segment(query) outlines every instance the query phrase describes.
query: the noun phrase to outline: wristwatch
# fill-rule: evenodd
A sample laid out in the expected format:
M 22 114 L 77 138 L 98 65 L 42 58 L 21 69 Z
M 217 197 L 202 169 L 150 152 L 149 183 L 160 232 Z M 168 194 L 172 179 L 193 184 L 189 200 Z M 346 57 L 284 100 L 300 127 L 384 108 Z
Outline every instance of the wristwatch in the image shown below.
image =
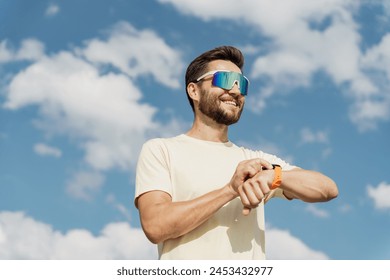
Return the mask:
M 272 164 L 273 168 L 275 172 L 274 173 L 274 179 L 270 188 L 271 190 L 275 189 L 281 185 L 282 179 L 282 170 L 280 165 L 276 164 Z

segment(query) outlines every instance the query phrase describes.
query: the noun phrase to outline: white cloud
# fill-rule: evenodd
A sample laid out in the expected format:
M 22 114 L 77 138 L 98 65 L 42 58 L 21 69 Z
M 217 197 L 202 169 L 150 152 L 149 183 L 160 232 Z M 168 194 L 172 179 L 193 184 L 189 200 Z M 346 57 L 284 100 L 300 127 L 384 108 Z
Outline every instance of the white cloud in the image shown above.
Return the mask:
M 327 146 L 321 151 L 322 158 L 326 159 L 332 152 L 332 148 L 328 146 L 329 142 L 329 132 L 325 130 L 321 130 L 315 131 L 309 128 L 305 127 L 301 129 L 300 133 L 300 137 L 301 139 L 299 145 L 310 144 L 316 144 L 314 143 L 323 144 Z
M 381 40 L 378 44 L 372 47 L 367 51 L 362 59 L 362 63 L 365 68 L 383 71 L 386 73 L 388 79 L 390 79 L 390 70 L 388 66 L 390 62 L 390 33 L 387 33 Z
M 164 42 L 164 40 L 151 30 L 137 30 L 127 22 L 120 22 L 112 30 L 106 42 L 100 39 L 92 39 L 87 42 L 87 46 L 83 49 L 79 50 L 86 58 L 92 62 L 97 63 L 110 64 L 116 67 L 131 77 L 135 78 L 141 75 L 151 75 L 160 83 L 172 88 L 178 88 L 180 84 L 178 76 L 181 72 L 183 65 L 178 51 L 173 49 Z
M 383 16 L 378 13 L 377 17 L 380 17 L 380 19 L 386 22 L 389 20 L 388 17 L 390 14 L 390 2 L 387 0 L 360 0 L 360 2 L 368 6 L 372 9 L 370 6 L 378 7 L 379 6 L 382 8 L 385 15 Z
M 173 120 L 163 125 L 153 120 L 157 109 L 145 103 L 141 103 L 142 94 L 136 85 L 134 79 L 140 75 L 152 74 L 160 82 L 174 87 L 178 85 L 177 76 L 179 72 L 181 63 L 176 51 L 167 46 L 156 34 L 148 31 L 138 31 L 126 23 L 120 23 L 111 32 L 108 41 L 94 39 L 89 41 L 84 49 L 80 48 L 76 51 L 79 55 L 69 51 L 64 51 L 48 56 L 44 56 L 14 76 L 8 86 L 5 107 L 14 110 L 33 105 L 38 106 L 41 117 L 34 123 L 47 134 L 64 135 L 77 140 L 80 146 L 85 152 L 84 160 L 93 168 L 99 170 L 105 170 L 115 167 L 127 169 L 134 167 L 140 147 L 148 135 L 157 134 L 161 131 L 176 133 L 180 128 L 180 122 Z M 101 75 L 99 67 L 78 56 L 82 54 L 95 63 L 112 63 L 127 74 L 109 72 Z M 43 46 L 40 42 L 34 41 L 36 46 Z M 31 47 L 32 44 L 23 44 Z
M 18 60 L 26 60 L 35 61 L 40 59 L 44 57 L 45 56 L 44 52 L 45 48 L 43 43 L 33 38 L 29 38 L 31 39 L 26 39 L 22 41 L 21 46 L 19 49 L 15 54 L 15 59 Z
M 37 221 L 21 212 L 0 212 L 0 259 L 41 259 L 45 260 L 56 259 L 100 259 L 104 260 L 111 259 L 157 259 L 157 248 L 148 241 L 141 229 L 133 228 L 127 223 L 121 222 L 107 224 L 97 236 L 84 229 L 72 229 L 65 233 L 54 230 L 50 225 Z
M 14 61 L 22 61 L 20 60 L 35 61 L 40 59 L 45 56 L 44 51 L 45 51 L 44 44 L 37 40 L 33 38 L 29 38 L 23 40 L 19 49 L 15 50 L 9 46 L 7 40 L 0 41 L 0 63 L 8 63 Z
M 301 141 L 303 144 L 310 143 L 324 143 L 324 144 L 328 143 L 328 133 L 325 131 L 320 131 L 322 130 L 315 132 L 313 131 L 309 128 L 303 128 L 300 133 L 301 135 Z
M 36 143 L 38 144 L 34 145 L 34 153 L 35 151 L 38 155 L 45 156 L 50 156 L 58 158 L 62 156 L 62 153 L 60 149 L 53 147 L 50 146 L 43 143 Z
M 358 126 L 359 130 L 363 132 L 377 128 L 377 123 L 380 119 L 382 121 L 389 120 L 390 116 L 390 100 L 389 96 L 384 95 L 383 97 L 379 97 L 379 100 L 372 99 L 368 98 L 363 98 L 356 101 L 350 109 L 349 115 L 352 122 Z M 389 94 L 386 91 L 385 94 Z
M 172 87 L 177 87 L 181 64 L 179 53 L 167 45 L 155 33 L 148 31 L 139 31 L 123 21 L 112 29 L 107 41 L 92 38 L 83 48 L 78 48 L 73 51 L 62 51 L 45 56 L 43 43 L 34 39 L 24 40 L 18 50 L 10 48 L 4 40 L 0 45 L 0 59 L 5 63 L 21 60 L 28 60 L 32 63 L 10 78 L 5 90 L 4 109 L 17 110 L 29 106 L 37 106 L 39 114 L 34 121 L 35 126 L 49 136 L 65 136 L 84 152 L 84 162 L 91 171 L 91 173 L 77 172 L 67 185 L 67 192 L 75 198 L 90 199 L 103 185 L 102 172 L 117 167 L 127 172 L 134 169 L 140 148 L 147 138 L 157 136 L 171 136 L 182 131 L 183 124 L 173 116 L 163 124 L 155 120 L 156 108 L 142 101 L 142 94 L 136 83 L 136 78 L 143 75 L 152 75 L 159 82 Z M 41 144 L 33 148 L 41 155 L 61 156 L 61 152 L 57 149 Z M 107 64 L 111 64 L 122 71 L 107 71 Z
M 309 260 L 313 259 L 318 260 L 324 260 L 329 258 L 325 253 L 318 251 L 312 249 L 299 239 L 295 237 L 288 231 L 274 228 L 271 228 L 266 230 L 266 251 L 267 259 L 272 260 Z
M 390 70 L 388 66 L 390 63 L 390 33 L 387 33 L 376 46 L 375 45 L 368 49 L 361 59 L 362 68 L 372 76 L 378 86 L 379 90 L 369 96 L 363 95 L 358 96 L 358 97 L 350 112 L 350 117 L 353 122 L 358 125 L 361 131 L 367 131 L 365 130 L 375 129 L 378 121 L 388 121 L 390 118 Z
M 27 106 L 35 105 L 39 106 L 41 118 L 37 122 L 39 127 L 47 133 L 58 134 L 64 134 L 81 141 L 81 145 L 85 152 L 85 161 L 94 168 L 104 170 L 115 166 L 127 169 L 135 161 L 139 145 L 143 142 L 144 132 L 157 126 L 152 120 L 155 109 L 148 105 L 138 103 L 141 97 L 141 93 L 131 80 L 120 74 L 112 74 L 100 75 L 96 68 L 68 52 L 62 52 L 51 57 L 45 57 L 25 69 L 14 77 L 8 87 L 8 94 L 5 107 L 14 110 Z
M 252 73 L 252 77 L 259 77 L 265 75 L 273 79 L 274 84 L 287 84 L 291 86 L 305 85 L 309 85 L 310 74 L 315 70 L 315 66 L 311 62 L 309 57 L 305 57 L 304 55 L 295 53 L 290 53 L 286 51 L 281 52 L 273 53 L 267 56 L 260 57 L 256 60 L 254 64 L 254 68 Z
M 254 45 L 250 44 L 246 44 L 248 45 L 244 45 L 239 47 L 242 52 L 247 55 L 253 55 L 259 53 L 259 52 L 261 49 L 260 50 L 259 46 Z
M 119 212 L 127 219 L 125 220 L 131 221 L 131 212 L 128 207 L 118 202 L 114 194 L 108 194 L 106 198 L 106 202 L 116 209 Z
M 367 186 L 367 194 L 373 201 L 376 209 L 390 209 L 390 184 L 389 184 L 385 182 L 381 182 L 377 187 L 375 187 L 371 185 Z
M 12 60 L 13 55 L 11 51 L 7 45 L 7 42 L 8 41 L 4 40 L 0 42 L 0 63 L 4 63 L 9 61 Z
M 388 34 L 379 45 L 368 49 L 366 56 L 361 49 L 361 36 L 359 32 L 359 25 L 354 19 L 354 12 L 359 10 L 359 5 L 370 5 L 364 1 L 360 2 L 349 0 L 331 0 L 309 1 L 305 0 L 287 1 L 280 0 L 274 1 L 258 1 L 244 0 L 239 2 L 231 0 L 221 0 L 205 3 L 194 0 L 189 1 L 171 0 L 160 0 L 161 3 L 168 3 L 176 7 L 180 12 L 200 18 L 206 21 L 217 19 L 227 19 L 249 24 L 271 40 L 267 42 L 269 49 L 262 49 L 262 55 L 255 59 L 251 75 L 254 78 L 269 77 L 269 82 L 263 84 L 264 88 L 256 95 L 252 95 L 250 109 L 260 114 L 265 107 L 267 99 L 277 92 L 287 88 L 291 90 L 301 87 L 310 86 L 313 75 L 320 71 L 326 73 L 352 101 L 349 115 L 352 122 L 357 126 L 360 131 L 375 129 L 378 122 L 390 120 L 389 86 L 390 82 L 389 57 Z M 378 83 L 374 76 L 372 67 L 381 73 L 387 73 L 387 79 Z M 383 4 L 385 8 L 389 5 Z
M 89 172 L 81 171 L 76 174 L 73 177 L 68 183 L 66 187 L 66 191 L 72 196 L 76 198 L 87 200 L 91 199 L 95 193 L 99 191 L 103 185 L 105 179 L 103 175 L 97 172 Z
M 7 239 L 6 236 L 6 235 L 1 225 L 0 227 L 0 244 L 5 243 Z
M 386 14 L 389 16 L 390 14 L 390 2 L 386 0 L 381 0 L 382 2 L 382 4 Z
M 312 214 L 317 217 L 322 218 L 327 218 L 329 217 L 329 213 L 326 211 L 322 209 L 318 208 L 318 206 L 313 204 L 308 204 L 305 209 L 306 209 L 306 211 Z
M 49 5 L 46 10 L 45 13 L 45 15 L 50 17 L 54 16 L 59 13 L 60 9 L 60 7 L 56 4 L 52 4 L 54 3 L 50 4 Z
M 267 103 L 267 99 L 271 97 L 275 91 L 275 87 L 273 85 L 269 85 L 267 86 L 262 88 L 258 94 L 254 94 L 248 95 L 246 104 L 247 108 L 253 112 L 257 112 L 259 113 L 263 111 L 266 107 Z
M 129 224 L 124 222 L 113 223 L 107 224 L 97 236 L 85 229 L 74 229 L 70 230 L 65 233 L 55 230 L 49 225 L 33 219 L 21 212 L 0 212 L 0 259 L 41 259 L 45 260 L 54 259 L 126 259 L 130 260 L 135 259 L 157 259 L 157 248 L 147 240 L 141 228 L 132 228 Z M 319 251 L 313 250 L 296 237 L 293 236 L 287 231 L 274 228 L 269 228 L 266 235 L 267 241 L 267 259 L 296 259 L 300 260 L 311 259 L 328 259 L 327 255 Z

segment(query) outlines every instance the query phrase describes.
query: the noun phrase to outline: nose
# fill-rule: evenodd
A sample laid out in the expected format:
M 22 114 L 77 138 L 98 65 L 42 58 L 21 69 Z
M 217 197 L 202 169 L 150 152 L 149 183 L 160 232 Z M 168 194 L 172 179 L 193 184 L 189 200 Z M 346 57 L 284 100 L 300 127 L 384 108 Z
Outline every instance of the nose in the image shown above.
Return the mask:
M 239 87 L 239 85 L 238 81 L 235 81 L 232 88 L 231 88 L 229 92 L 231 93 L 240 94 L 241 94 Z

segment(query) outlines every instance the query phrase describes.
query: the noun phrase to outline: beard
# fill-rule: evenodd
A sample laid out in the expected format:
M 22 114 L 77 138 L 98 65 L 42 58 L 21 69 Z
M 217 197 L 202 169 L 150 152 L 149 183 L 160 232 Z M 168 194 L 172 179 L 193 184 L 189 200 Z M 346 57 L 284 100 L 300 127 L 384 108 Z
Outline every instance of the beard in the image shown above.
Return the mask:
M 212 119 L 216 122 L 220 124 L 226 125 L 230 125 L 235 123 L 239 120 L 244 107 L 244 102 L 238 99 L 239 98 L 234 98 L 237 105 L 237 110 L 230 110 L 226 109 L 221 106 L 222 101 L 219 99 L 219 95 L 217 94 L 210 93 L 202 89 L 201 93 L 201 97 L 199 101 L 199 110 L 205 115 Z

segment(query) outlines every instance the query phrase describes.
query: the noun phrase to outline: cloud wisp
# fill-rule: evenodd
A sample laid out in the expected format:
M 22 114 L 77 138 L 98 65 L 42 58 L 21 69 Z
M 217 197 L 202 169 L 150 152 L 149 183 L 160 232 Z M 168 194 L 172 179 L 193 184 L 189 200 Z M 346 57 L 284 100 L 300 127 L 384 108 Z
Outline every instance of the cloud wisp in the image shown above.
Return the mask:
M 367 186 L 367 193 L 370 199 L 372 199 L 376 209 L 386 210 L 390 210 L 390 185 L 386 182 L 382 182 L 377 186 L 375 187 L 371 185 Z
M 45 12 L 45 16 L 49 17 L 53 17 L 59 13 L 60 11 L 60 7 L 56 4 L 50 3 Z
M 55 147 L 53 147 L 43 143 L 36 143 L 33 148 L 35 153 L 36 153 L 42 156 L 49 156 L 57 158 L 60 158 L 62 155 L 62 151 L 59 149 Z

